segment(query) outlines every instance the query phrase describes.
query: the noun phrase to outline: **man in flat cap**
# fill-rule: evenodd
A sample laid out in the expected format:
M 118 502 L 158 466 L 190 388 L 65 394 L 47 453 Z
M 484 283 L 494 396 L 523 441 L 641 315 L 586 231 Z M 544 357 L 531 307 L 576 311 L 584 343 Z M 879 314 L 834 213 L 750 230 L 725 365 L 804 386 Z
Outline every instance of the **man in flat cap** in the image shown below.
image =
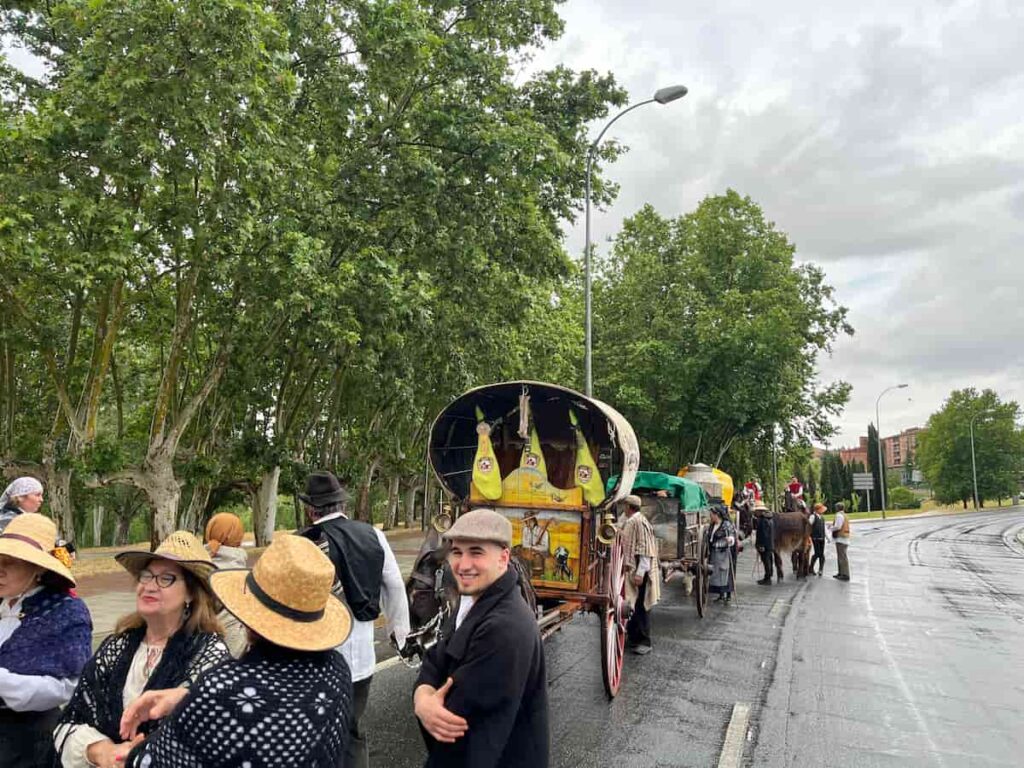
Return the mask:
M 629 495 L 624 499 L 625 519 L 622 525 L 623 559 L 626 575 L 626 601 L 634 609 L 627 623 L 627 644 L 635 654 L 646 655 L 652 649 L 649 612 L 660 599 L 661 570 L 658 560 L 658 545 L 651 522 L 640 512 L 643 503 L 637 495 Z
M 458 612 L 435 645 L 425 655 L 414 693 L 414 712 L 419 719 L 428 751 L 427 767 L 472 768 L 477 766 L 547 768 L 549 752 L 548 709 L 544 654 L 536 618 L 520 593 L 515 570 L 509 568 L 512 527 L 506 518 L 493 510 L 480 508 L 462 515 L 444 535 L 451 547 L 448 560 L 461 596 Z

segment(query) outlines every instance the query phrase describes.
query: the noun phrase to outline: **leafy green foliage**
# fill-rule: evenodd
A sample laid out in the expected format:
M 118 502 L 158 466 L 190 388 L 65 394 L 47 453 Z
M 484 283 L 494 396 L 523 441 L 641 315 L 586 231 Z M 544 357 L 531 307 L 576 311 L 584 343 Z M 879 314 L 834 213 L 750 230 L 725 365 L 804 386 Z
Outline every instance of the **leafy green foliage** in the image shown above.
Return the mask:
M 953 391 L 940 410 L 929 418 L 925 431 L 919 436 L 917 458 L 919 465 L 937 500 L 942 503 L 962 502 L 966 506 L 973 497 L 973 486 L 970 436 L 972 419 L 973 425 L 979 501 L 983 504 L 985 498 L 1007 497 L 1020 490 L 1021 469 L 1024 464 L 1024 433 L 1016 426 L 1021 414 L 1017 402 L 1002 402 L 993 390 L 987 389 L 980 392 L 972 388 Z
M 845 404 L 849 389 L 845 382 L 821 387 L 816 380 L 817 357 L 829 351 L 836 335 L 853 332 L 817 266 L 795 264 L 793 244 L 765 218 L 756 203 L 732 191 L 705 199 L 694 213 L 668 220 L 648 206 L 626 221 L 611 253 L 602 264 L 595 297 L 595 392 L 621 407 L 641 436 L 646 465 L 670 470 L 698 456 L 717 466 L 737 440 L 754 438 L 776 423 L 782 427 L 784 445 L 809 438 L 826 438 L 832 431 L 829 420 Z

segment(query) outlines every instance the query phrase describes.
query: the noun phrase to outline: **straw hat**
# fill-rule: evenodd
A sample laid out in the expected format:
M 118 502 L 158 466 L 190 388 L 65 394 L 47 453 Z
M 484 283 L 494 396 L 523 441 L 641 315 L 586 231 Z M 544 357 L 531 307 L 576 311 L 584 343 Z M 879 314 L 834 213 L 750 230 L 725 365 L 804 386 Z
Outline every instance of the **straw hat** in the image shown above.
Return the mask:
M 249 628 L 270 642 L 283 647 L 304 651 L 319 651 L 331 649 L 343 643 L 350 634 L 352 621 L 347 607 L 330 593 L 335 577 L 335 568 L 327 557 L 313 542 L 301 536 L 287 535 L 275 539 L 251 569 L 223 569 L 215 572 L 210 579 L 211 589 L 227 610 Z
M 21 560 L 40 567 L 63 578 L 69 587 L 74 587 L 76 583 L 68 567 L 53 554 L 57 537 L 57 528 L 55 523 L 46 516 L 36 513 L 22 513 L 11 520 L 0 536 L 0 554 Z
M 176 531 L 168 536 L 154 552 L 136 550 L 126 551 L 115 555 L 115 560 L 137 578 L 141 570 L 153 559 L 160 559 L 172 562 L 196 576 L 201 584 L 206 586 L 209 576 L 216 568 L 209 554 L 197 536 L 187 531 Z

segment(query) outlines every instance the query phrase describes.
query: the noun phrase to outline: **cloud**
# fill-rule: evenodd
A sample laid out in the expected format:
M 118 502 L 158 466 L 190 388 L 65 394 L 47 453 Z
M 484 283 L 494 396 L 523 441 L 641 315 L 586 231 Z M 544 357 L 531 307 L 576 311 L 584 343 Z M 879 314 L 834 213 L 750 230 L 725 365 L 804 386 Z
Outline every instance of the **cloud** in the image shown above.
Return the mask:
M 821 371 L 824 382 L 843 377 L 855 387 L 837 442 L 852 444 L 874 416 L 874 400 L 887 384 L 908 381 L 912 389 L 885 398 L 884 432 L 923 423 L 954 387 L 991 386 L 1002 396 L 1024 401 L 1019 337 L 1024 328 L 1024 253 L 1024 72 L 1019 51 L 1024 49 L 1024 5 L 1013 2 L 826 2 L 780 0 L 774 3 L 571 0 L 562 8 L 567 24 L 564 38 L 538 55 L 535 67 L 559 64 L 614 72 L 636 101 L 660 87 L 680 81 L 691 88 L 687 98 L 669 105 L 644 107 L 616 124 L 607 136 L 627 144 L 631 151 L 605 172 L 621 186 L 618 202 L 593 216 L 594 241 L 603 243 L 646 201 L 668 216 L 692 210 L 702 197 L 732 188 L 751 196 L 796 244 L 799 259 L 822 265 L 850 313 L 857 336 L 841 340 Z M 582 226 L 566 227 L 569 250 L 582 252 Z

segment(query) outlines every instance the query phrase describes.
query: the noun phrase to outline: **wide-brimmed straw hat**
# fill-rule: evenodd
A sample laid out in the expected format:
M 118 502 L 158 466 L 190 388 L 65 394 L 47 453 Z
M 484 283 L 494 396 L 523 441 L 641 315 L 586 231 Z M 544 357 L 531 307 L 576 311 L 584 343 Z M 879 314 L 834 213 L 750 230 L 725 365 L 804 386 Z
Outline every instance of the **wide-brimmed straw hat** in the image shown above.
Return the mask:
M 70 588 L 77 584 L 69 568 L 52 553 L 56 549 L 57 531 L 56 524 L 46 516 L 36 513 L 22 513 L 11 520 L 0 536 L 0 554 L 21 560 L 40 567 L 62 578 Z
M 208 577 L 216 568 L 208 552 L 196 535 L 188 531 L 176 531 L 163 540 L 155 551 L 133 550 L 122 552 L 115 555 L 115 560 L 137 578 L 140 572 L 151 560 L 158 559 L 172 562 L 195 576 L 203 586 L 207 587 Z
M 222 569 L 211 575 L 210 584 L 213 592 L 228 611 L 257 634 L 276 645 L 302 651 L 321 651 L 331 649 L 345 642 L 351 631 L 352 619 L 346 606 L 331 593 L 336 574 L 333 564 L 313 542 L 301 536 L 288 535 L 276 538 L 251 569 Z
M 768 508 L 763 501 L 756 501 L 754 507 L 754 511 L 768 511 Z

